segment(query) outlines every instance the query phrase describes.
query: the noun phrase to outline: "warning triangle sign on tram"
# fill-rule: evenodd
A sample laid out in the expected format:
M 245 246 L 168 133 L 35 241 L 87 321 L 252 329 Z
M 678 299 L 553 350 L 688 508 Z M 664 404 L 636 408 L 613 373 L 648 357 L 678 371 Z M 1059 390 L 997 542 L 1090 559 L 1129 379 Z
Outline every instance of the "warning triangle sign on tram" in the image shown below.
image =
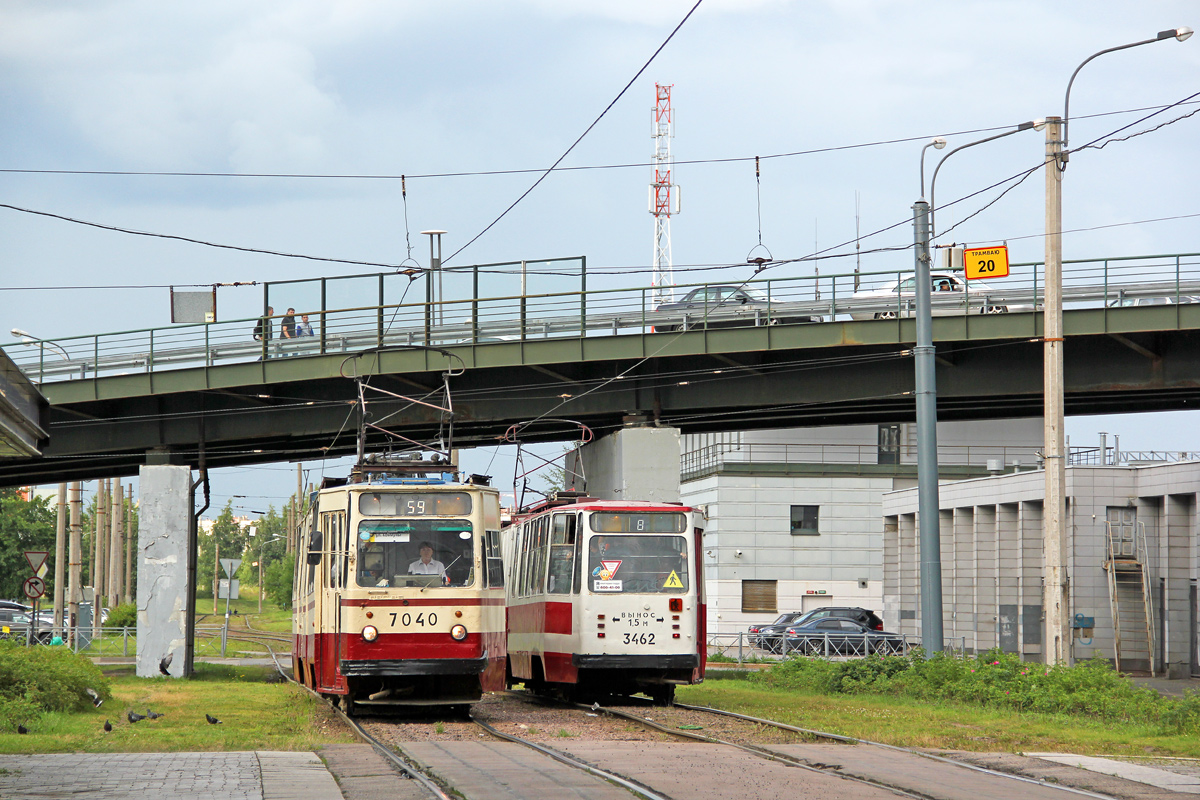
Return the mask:
M 676 572 L 673 569 L 665 581 L 662 588 L 684 589 L 685 588 Z

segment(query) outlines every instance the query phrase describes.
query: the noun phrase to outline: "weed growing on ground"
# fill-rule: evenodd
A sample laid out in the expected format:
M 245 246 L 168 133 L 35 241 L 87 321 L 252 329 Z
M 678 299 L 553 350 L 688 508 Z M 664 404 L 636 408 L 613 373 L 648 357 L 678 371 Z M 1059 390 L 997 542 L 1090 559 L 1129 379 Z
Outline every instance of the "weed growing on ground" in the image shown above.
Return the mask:
M 1164 734 L 1200 733 L 1200 694 L 1192 693 L 1182 698 L 1165 698 L 1149 688 L 1137 687 L 1112 669 L 1107 661 L 1098 657 L 1071 666 L 1061 665 L 1050 666 L 1021 661 L 1016 655 L 993 650 L 973 657 L 961 657 L 940 653 L 926 659 L 921 650 L 907 656 L 877 656 L 840 662 L 801 657 L 789 659 L 750 679 L 773 687 L 802 689 L 827 694 L 864 694 L 885 695 L 932 701 L 947 700 L 987 707 L 1052 714 L 1082 715 L 1105 720 L 1155 724 Z

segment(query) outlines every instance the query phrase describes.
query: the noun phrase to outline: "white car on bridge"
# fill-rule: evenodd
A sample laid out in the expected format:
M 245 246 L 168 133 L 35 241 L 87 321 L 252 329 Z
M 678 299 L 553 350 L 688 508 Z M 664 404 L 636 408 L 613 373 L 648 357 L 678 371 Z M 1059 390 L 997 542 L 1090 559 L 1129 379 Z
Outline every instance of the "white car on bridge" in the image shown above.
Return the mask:
M 966 313 L 1000 313 L 1033 311 L 1033 305 L 1005 302 L 1003 291 L 980 281 L 967 281 L 963 273 L 948 271 L 931 271 L 931 312 L 933 316 L 960 316 Z M 856 291 L 850 299 L 851 317 L 856 320 L 893 319 L 898 316 L 909 317 L 915 316 L 916 296 L 916 275 L 910 273 L 880 287 Z

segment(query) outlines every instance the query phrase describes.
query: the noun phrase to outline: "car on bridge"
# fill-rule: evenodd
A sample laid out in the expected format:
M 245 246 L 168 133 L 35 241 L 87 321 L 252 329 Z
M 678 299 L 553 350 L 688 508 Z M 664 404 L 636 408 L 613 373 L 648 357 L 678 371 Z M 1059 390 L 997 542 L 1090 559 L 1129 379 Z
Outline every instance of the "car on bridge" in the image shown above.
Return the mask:
M 1014 304 L 1003 301 L 1003 290 L 979 281 L 968 282 L 962 272 L 946 271 L 931 271 L 931 316 L 960 316 L 966 313 L 978 313 L 982 314 L 1032 311 L 1034 306 L 1027 304 Z M 880 287 L 857 291 L 850 298 L 851 318 L 856 320 L 895 319 L 898 313 L 903 317 L 915 316 L 916 276 L 911 274 L 891 281 Z
M 682 300 L 660 304 L 654 311 L 655 318 L 667 318 L 654 324 L 654 332 L 664 332 L 702 328 L 733 327 L 820 322 L 824 319 L 801 304 L 777 300 L 758 288 L 741 285 L 708 285 L 691 290 Z
M 1123 296 L 1109 303 L 1109 308 L 1142 307 L 1200 303 L 1200 297 L 1184 295 L 1177 296 L 1147 296 L 1143 297 Z

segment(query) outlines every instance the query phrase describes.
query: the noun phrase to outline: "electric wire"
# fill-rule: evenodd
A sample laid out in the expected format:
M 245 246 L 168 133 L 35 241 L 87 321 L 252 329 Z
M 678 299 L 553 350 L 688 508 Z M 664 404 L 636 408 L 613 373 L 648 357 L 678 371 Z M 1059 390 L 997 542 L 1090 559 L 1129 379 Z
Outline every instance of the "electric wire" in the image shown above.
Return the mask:
M 696 0 L 696 2 L 683 18 L 644 64 L 609 104 L 552 165 L 542 173 L 532 185 L 527 189 L 490 223 L 463 245 L 453 252 L 445 261 L 449 261 L 471 245 L 485 234 L 501 220 L 551 174 L 551 173 L 597 125 L 614 105 L 619 101 L 633 84 L 645 71 L 704 1 Z
M 188 177 L 211 178 L 346 180 L 378 180 L 433 179 L 535 174 L 545 171 L 544 167 L 398 174 L 376 173 L 251 173 L 225 172 L 112 170 L 12 168 L 0 168 L 0 174 L 67 175 L 133 177 Z M 1011 125 L 1001 125 L 854 143 L 761 155 L 764 160 L 789 158 L 858 149 L 863 149 L 928 140 L 936 136 L 949 137 L 978 134 L 1009 129 Z M 622 163 L 566 166 L 553 167 L 554 172 L 625 169 L 653 167 L 655 162 L 626 162 Z M 759 156 L 732 156 L 673 161 L 677 165 L 696 165 L 742 163 L 755 160 Z M 1072 116 L 1073 120 L 1091 119 L 1174 107 L 1178 103 L 1168 106 L 1151 106 Z M 1187 104 L 1196 104 L 1200 101 L 1193 101 Z

